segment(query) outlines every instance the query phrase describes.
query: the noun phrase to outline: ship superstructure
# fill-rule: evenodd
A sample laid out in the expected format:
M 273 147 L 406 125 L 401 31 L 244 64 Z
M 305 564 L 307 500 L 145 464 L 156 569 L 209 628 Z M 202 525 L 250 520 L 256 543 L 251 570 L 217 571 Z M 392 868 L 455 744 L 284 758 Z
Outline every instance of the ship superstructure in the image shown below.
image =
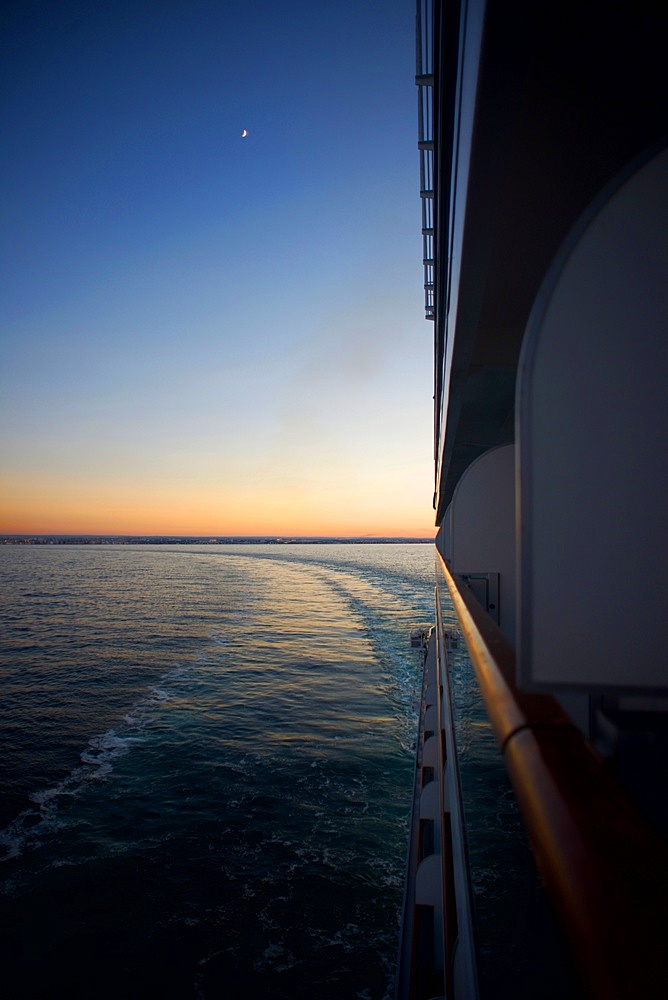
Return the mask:
M 668 996 L 668 851 L 668 515 L 668 173 L 665 35 L 661 7 L 653 2 L 601 3 L 417 0 L 418 135 L 426 318 L 434 324 L 437 563 L 437 621 L 427 661 L 418 756 L 414 833 L 398 991 L 399 998 L 511 996 L 507 984 L 493 995 L 481 985 L 475 907 L 468 871 L 466 813 L 460 801 L 445 608 L 454 608 L 522 815 L 540 877 L 563 943 L 574 995 L 599 998 Z

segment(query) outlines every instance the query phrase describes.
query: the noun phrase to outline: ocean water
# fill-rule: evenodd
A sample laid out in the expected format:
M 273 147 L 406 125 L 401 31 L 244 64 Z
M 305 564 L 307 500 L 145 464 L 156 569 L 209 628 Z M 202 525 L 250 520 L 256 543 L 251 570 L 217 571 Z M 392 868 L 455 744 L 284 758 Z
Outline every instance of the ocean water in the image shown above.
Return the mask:
M 415 725 L 413 702 L 418 661 L 408 639 L 411 627 L 433 621 L 433 548 L 429 545 L 309 545 L 4 546 L 0 551 L 0 929 L 3 995 L 13 998 L 299 998 L 380 1000 L 392 996 L 412 778 Z

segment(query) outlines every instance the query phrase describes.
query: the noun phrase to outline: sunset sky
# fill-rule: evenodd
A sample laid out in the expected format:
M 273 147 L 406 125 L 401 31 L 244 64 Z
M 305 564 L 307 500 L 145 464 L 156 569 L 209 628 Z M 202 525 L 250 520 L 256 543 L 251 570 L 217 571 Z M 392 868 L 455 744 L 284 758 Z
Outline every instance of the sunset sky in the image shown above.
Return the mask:
M 21 1 L 4 6 L 0 71 L 2 262 L 0 269 L 0 533 L 432 535 L 432 328 L 423 315 L 413 0 L 329 0 L 279 3 L 256 0 L 118 0 L 114 3 Z

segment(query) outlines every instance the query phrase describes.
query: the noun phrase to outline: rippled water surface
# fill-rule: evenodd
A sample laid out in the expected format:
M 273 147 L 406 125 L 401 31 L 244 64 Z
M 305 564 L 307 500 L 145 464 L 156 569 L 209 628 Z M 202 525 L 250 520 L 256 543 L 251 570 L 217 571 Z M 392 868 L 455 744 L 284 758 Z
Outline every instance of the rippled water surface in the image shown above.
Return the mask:
M 412 775 L 412 695 L 418 662 L 409 645 L 409 628 L 432 620 L 433 548 L 429 545 L 352 545 L 264 546 L 6 546 L 1 550 L 0 729 L 3 750 L 0 776 L 2 977 L 12 997 L 152 997 L 381 998 L 391 996 Z

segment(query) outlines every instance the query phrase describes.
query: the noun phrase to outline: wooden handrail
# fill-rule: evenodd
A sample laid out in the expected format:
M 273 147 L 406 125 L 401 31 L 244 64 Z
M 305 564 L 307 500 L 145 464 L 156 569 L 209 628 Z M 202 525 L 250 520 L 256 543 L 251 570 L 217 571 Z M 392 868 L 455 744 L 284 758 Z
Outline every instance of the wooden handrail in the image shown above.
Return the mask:
M 489 717 L 507 766 L 529 836 L 537 866 L 587 996 L 601 1000 L 664 1000 L 668 995 L 668 847 L 635 808 L 602 759 L 550 695 L 522 693 L 515 685 L 515 655 L 511 646 L 465 584 L 453 577 L 439 553 L 443 573 L 459 619 Z

